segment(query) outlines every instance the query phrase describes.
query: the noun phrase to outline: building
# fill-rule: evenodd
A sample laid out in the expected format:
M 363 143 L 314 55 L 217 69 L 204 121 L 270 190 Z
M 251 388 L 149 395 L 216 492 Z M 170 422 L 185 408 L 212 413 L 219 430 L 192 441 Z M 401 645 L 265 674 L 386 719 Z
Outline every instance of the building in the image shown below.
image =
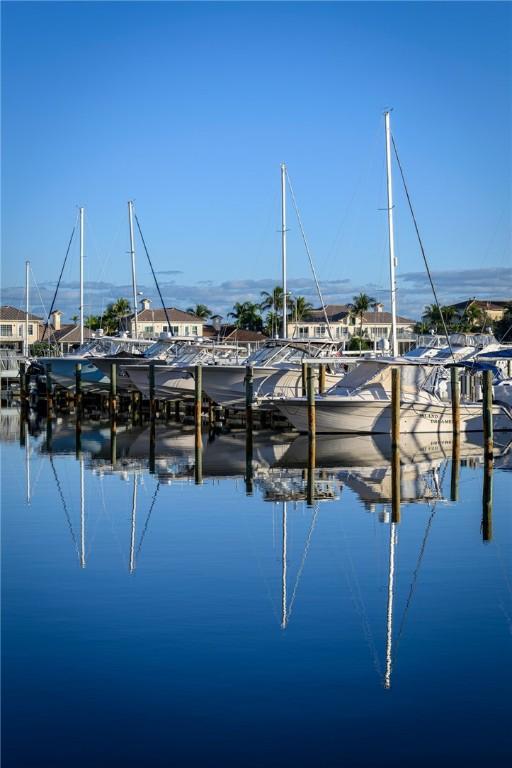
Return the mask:
M 288 337 L 302 339 L 309 339 L 330 338 L 329 325 L 333 340 L 348 343 L 353 336 L 359 336 L 361 329 L 361 323 L 360 318 L 353 315 L 351 309 L 348 305 L 326 305 L 325 310 L 321 308 L 311 310 L 304 319 L 298 321 L 288 320 Z M 362 336 L 371 342 L 378 342 L 384 339 L 389 341 L 391 337 L 391 313 L 384 311 L 382 304 L 377 304 L 374 311 L 364 313 L 362 325 Z M 414 332 L 415 321 L 406 317 L 397 316 L 397 337 L 409 346 Z M 326 314 L 329 326 L 326 321 Z
M 141 301 L 141 309 L 137 314 L 138 338 L 145 338 L 149 339 L 158 338 L 161 333 L 170 332 L 175 336 L 184 337 L 203 337 L 203 327 L 206 321 L 188 312 L 171 307 L 165 309 L 150 309 L 151 301 L 146 298 Z M 135 329 L 134 314 L 127 317 L 128 330 L 131 336 L 135 338 Z M 168 323 L 166 312 L 169 319 Z
M 219 341 L 231 344 L 235 344 L 240 343 L 245 345 L 250 344 L 252 348 L 257 348 L 269 339 L 262 331 L 256 331 L 237 328 L 234 324 L 219 324 L 217 328 L 213 325 L 205 325 L 203 329 L 203 337 L 215 341 Z
M 23 353 L 26 333 L 26 312 L 8 305 L 0 306 L 0 348 L 5 349 L 9 349 L 18 352 Z M 39 316 L 29 313 L 28 321 L 28 342 L 29 346 L 40 340 L 44 329 L 45 321 Z
M 56 309 L 51 316 L 51 325 L 46 337 L 52 345 L 57 345 L 62 353 L 65 354 L 75 351 L 80 345 L 80 325 L 75 323 L 69 324 L 61 324 L 61 318 L 63 313 Z M 88 328 L 84 326 L 83 334 L 84 342 L 92 338 L 95 333 Z
M 485 323 L 486 318 L 492 322 L 500 321 L 503 317 L 507 309 L 512 303 L 512 298 L 508 300 L 481 300 L 473 298 L 453 304 L 447 306 L 449 309 L 453 309 L 458 319 L 462 319 L 469 309 L 473 308 L 479 311 L 482 318 L 482 323 Z

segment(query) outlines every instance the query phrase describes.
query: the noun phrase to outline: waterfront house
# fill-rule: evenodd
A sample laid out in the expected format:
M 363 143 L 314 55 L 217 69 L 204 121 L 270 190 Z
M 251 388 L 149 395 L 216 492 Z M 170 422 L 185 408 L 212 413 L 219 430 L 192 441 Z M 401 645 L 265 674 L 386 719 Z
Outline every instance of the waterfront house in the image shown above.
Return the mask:
M 26 328 L 26 311 L 7 305 L 0 306 L 0 348 L 22 353 L 25 340 Z M 44 326 L 44 320 L 39 316 L 29 313 L 28 321 L 28 344 L 31 345 L 40 340 Z
M 288 335 L 292 338 L 303 339 L 322 338 L 329 339 L 329 329 L 324 315 L 327 316 L 333 339 L 348 344 L 352 336 L 359 336 L 361 329 L 361 323 L 359 317 L 354 316 L 349 305 L 326 305 L 325 311 L 321 308 L 311 310 L 302 320 L 296 322 L 293 318 L 288 321 Z M 375 344 L 391 338 L 391 313 L 384 311 L 383 304 L 376 304 L 375 310 L 363 313 L 362 328 L 362 337 Z M 415 321 L 406 317 L 397 316 L 397 333 L 399 344 L 399 351 L 403 352 L 409 349 L 414 339 L 414 331 Z
M 163 308 L 152 309 L 150 299 L 144 298 L 141 302 L 141 308 L 137 313 L 138 338 L 157 339 L 161 333 L 172 332 L 174 336 L 185 337 L 203 337 L 203 327 L 206 321 L 189 312 L 172 307 L 166 308 L 166 313 Z M 135 338 L 135 329 L 134 314 L 127 317 L 127 329 L 131 336 Z
M 448 305 L 448 308 L 454 310 L 456 317 L 460 320 L 466 315 L 470 309 L 478 310 L 481 318 L 481 324 L 485 325 L 488 322 L 497 322 L 503 319 L 504 314 L 512 303 L 512 298 L 507 300 L 482 300 L 474 298 Z

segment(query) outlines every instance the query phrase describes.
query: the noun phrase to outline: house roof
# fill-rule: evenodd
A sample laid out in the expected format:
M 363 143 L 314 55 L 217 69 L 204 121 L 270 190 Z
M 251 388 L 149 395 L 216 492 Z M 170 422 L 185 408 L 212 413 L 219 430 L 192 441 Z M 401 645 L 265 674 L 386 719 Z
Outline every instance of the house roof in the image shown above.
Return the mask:
M 465 310 L 470 306 L 475 306 L 483 310 L 498 311 L 502 311 L 506 309 L 508 305 L 512 303 L 512 299 L 506 300 L 490 300 L 468 299 L 448 306 L 456 310 Z
M 166 309 L 170 322 L 187 322 L 197 324 L 204 324 L 206 321 L 191 313 L 172 307 Z M 137 322 L 155 322 L 166 323 L 167 321 L 166 315 L 163 309 L 143 309 L 137 313 Z M 133 321 L 133 313 L 130 317 Z
M 325 311 L 330 322 L 338 322 L 348 317 L 351 313 L 351 308 L 347 305 L 326 305 Z M 365 312 L 363 316 L 363 323 L 372 324 L 391 324 L 391 313 L 383 311 L 375 312 Z M 310 311 L 302 322 L 325 322 L 325 317 L 324 312 L 322 308 L 318 308 Z M 401 316 L 397 316 L 397 323 L 410 325 L 415 323 L 416 321 Z
M 205 325 L 203 329 L 203 336 L 206 338 L 216 339 L 218 335 L 222 341 L 255 342 L 261 342 L 266 341 L 268 337 L 263 332 L 236 328 L 233 324 L 223 324 L 221 327 L 219 332 L 215 331 L 212 325 Z
M 329 320 L 334 322 L 343 319 L 350 314 L 350 307 L 347 305 L 325 305 L 325 312 Z M 311 309 L 304 318 L 305 322 L 318 321 L 324 321 L 325 317 L 324 310 L 321 308 Z
M 56 331 L 52 329 L 50 333 L 47 335 L 49 339 L 59 342 L 72 343 L 80 343 L 80 326 L 77 324 L 63 324 L 60 329 Z M 92 338 L 94 332 L 84 326 L 84 340 L 88 340 Z
M 363 316 L 363 323 L 370 324 L 391 324 L 392 320 L 392 315 L 388 312 L 382 311 L 380 312 L 365 312 Z M 409 325 L 414 324 L 417 322 L 414 320 L 397 315 L 397 324 L 404 324 Z
M 9 305 L 4 305 L 0 307 L 0 320 L 9 321 L 25 321 L 26 317 L 25 311 L 16 308 Z M 42 318 L 31 313 L 29 313 L 29 320 L 37 322 L 43 322 Z

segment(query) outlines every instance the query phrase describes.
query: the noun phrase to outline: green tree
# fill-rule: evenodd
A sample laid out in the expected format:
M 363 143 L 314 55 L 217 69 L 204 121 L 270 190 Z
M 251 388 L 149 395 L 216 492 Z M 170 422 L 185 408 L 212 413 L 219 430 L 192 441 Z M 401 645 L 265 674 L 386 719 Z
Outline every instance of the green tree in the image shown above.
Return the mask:
M 298 296 L 291 299 L 290 304 L 290 316 L 292 320 L 299 322 L 305 319 L 311 311 L 313 309 L 313 305 L 302 296 Z
M 260 307 L 262 311 L 271 310 L 277 313 L 283 308 L 283 288 L 280 286 L 275 286 L 271 292 L 263 291 L 261 292 L 262 300 Z
M 497 321 L 495 324 L 495 333 L 498 340 L 503 341 L 512 342 L 512 302 L 509 303 L 501 320 Z
M 363 325 L 364 319 L 364 314 L 368 311 L 371 306 L 376 304 L 376 300 L 362 291 L 359 295 L 353 297 L 353 302 L 350 306 L 351 315 L 355 319 L 359 319 L 359 349 L 362 350 Z
M 131 309 L 129 301 L 122 297 L 108 305 L 101 318 L 101 325 L 109 335 L 118 332 L 121 321 L 131 313 Z
M 84 325 L 91 330 L 96 330 L 101 327 L 101 317 L 97 315 L 91 315 L 93 314 L 87 316 L 84 320 Z
M 236 327 L 239 328 L 249 330 L 261 330 L 263 323 L 261 315 L 261 309 L 260 305 L 249 301 L 235 303 L 232 312 L 228 313 L 228 316 L 234 318 Z
M 196 304 L 195 307 L 189 307 L 186 312 L 193 314 L 199 318 L 205 320 L 211 317 L 213 313 L 206 305 L 202 304 Z

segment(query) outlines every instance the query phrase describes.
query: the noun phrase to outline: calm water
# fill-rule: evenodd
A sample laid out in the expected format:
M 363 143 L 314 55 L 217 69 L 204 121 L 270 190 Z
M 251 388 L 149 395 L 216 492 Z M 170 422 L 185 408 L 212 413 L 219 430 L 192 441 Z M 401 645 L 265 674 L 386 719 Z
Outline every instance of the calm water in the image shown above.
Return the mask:
M 500 436 L 501 453 L 485 486 L 479 445 L 462 441 L 459 472 L 453 472 L 451 440 L 405 441 L 402 450 L 400 523 L 391 523 L 389 446 L 367 438 L 319 439 L 313 505 L 305 503 L 307 442 L 292 435 L 254 435 L 252 495 L 247 494 L 244 434 L 238 432 L 204 440 L 201 484 L 194 483 L 194 432 L 174 425 L 157 427 L 155 457 L 149 462 L 149 428 L 119 429 L 114 466 L 108 429 L 84 425 L 80 455 L 76 456 L 74 425 L 55 422 L 48 444 L 46 431 L 25 438 L 16 419 L 2 414 L 3 581 L 3 766 L 310 766 L 509 765 L 511 756 L 512 610 L 512 461 Z

